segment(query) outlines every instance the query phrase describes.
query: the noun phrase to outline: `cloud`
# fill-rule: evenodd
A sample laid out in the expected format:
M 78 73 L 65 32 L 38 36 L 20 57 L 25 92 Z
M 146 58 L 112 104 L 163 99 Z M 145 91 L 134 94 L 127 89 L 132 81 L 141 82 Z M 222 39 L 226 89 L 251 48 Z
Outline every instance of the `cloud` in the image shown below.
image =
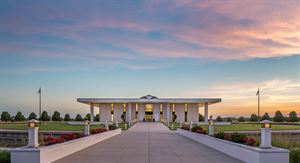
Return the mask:
M 183 96 L 191 95 L 194 97 L 217 97 L 222 98 L 222 102 L 220 104 L 212 105 L 211 113 L 215 115 L 239 115 L 239 114 L 248 116 L 253 113 L 257 113 L 257 98 L 256 93 L 258 88 L 260 88 L 261 98 L 261 113 L 268 112 L 272 115 L 278 110 L 280 110 L 287 115 L 292 109 L 300 113 L 300 85 L 299 81 L 292 80 L 279 78 L 280 79 L 276 79 L 258 82 L 241 82 L 221 84 L 214 84 L 206 88 L 201 88 L 195 91 L 186 92 Z
M 0 14 L 0 34 L 7 33 L 13 34 L 4 41 L 0 48 L 0 55 L 7 55 L 7 51 L 14 54 L 29 55 L 58 58 L 80 59 L 91 57 L 95 60 L 111 60 L 120 59 L 121 65 L 129 65 L 132 59 L 138 58 L 143 61 L 149 59 L 190 58 L 228 61 L 229 60 L 246 60 L 257 58 L 284 57 L 294 55 L 299 55 L 300 25 L 300 8 L 297 1 L 280 2 L 269 1 L 257 2 L 251 1 L 235 2 L 178 0 L 174 1 L 153 1 L 149 2 L 117 4 L 110 2 L 100 4 L 94 0 L 87 3 L 76 2 L 71 4 L 66 2 L 61 5 L 51 2 L 18 5 L 14 4 L 2 4 L 7 7 Z

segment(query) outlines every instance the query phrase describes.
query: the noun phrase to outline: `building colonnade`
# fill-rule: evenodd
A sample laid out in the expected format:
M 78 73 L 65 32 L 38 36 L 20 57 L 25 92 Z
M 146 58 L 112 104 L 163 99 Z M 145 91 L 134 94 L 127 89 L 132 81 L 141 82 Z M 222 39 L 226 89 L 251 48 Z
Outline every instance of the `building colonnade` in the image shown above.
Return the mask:
M 124 118 L 126 122 L 134 120 L 141 121 L 154 121 L 158 122 L 162 120 L 167 120 L 165 121 L 171 122 L 173 117 L 176 115 L 175 121 L 180 122 L 199 122 L 199 110 L 202 106 L 204 109 L 204 122 L 208 122 L 208 103 L 201 104 L 197 103 L 90 103 L 90 113 L 91 117 L 90 121 L 94 123 L 95 109 L 97 106 L 99 109 L 99 122 L 111 121 L 115 121 L 122 122 Z

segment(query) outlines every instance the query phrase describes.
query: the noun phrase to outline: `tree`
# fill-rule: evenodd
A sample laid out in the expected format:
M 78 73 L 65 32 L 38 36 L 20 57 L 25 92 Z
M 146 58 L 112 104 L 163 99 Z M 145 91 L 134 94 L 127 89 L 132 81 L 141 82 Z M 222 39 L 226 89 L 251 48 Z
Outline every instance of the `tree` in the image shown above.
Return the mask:
M 120 117 L 123 121 L 124 123 L 126 120 L 126 113 L 123 112 L 123 115 L 122 113 Z
M 33 112 L 31 112 L 28 118 L 28 120 L 37 119 L 37 115 Z
M 95 119 L 95 121 L 99 121 L 100 119 L 100 115 L 98 114 L 96 114 Z
M 228 117 L 226 121 L 228 122 L 232 122 L 232 118 L 230 117 Z
M 291 111 L 293 112 L 290 112 L 289 117 L 289 121 L 292 122 L 298 122 L 299 120 L 298 116 L 297 118 L 297 113 L 295 111 Z
M 255 114 L 251 114 L 250 119 L 251 122 L 255 122 L 259 121 L 259 117 Z
M 40 118 L 41 121 L 50 121 L 50 117 L 47 112 L 48 111 L 43 111 Z
M 75 120 L 76 121 L 82 121 L 83 120 L 81 115 L 79 114 L 77 114 Z
M 4 111 L 3 113 L 2 111 L 1 117 L 1 121 L 10 121 L 11 120 L 11 116 L 8 112 Z
M 173 112 L 172 122 L 175 122 L 177 118 L 177 114 L 176 116 L 175 112 Z
M 91 114 L 87 113 L 84 119 L 85 120 L 89 120 L 90 122 L 90 115 Z
M 245 122 L 245 118 L 242 116 L 238 118 L 238 122 Z
M 199 122 L 204 121 L 204 118 L 202 114 L 199 114 Z
M 21 112 L 17 112 L 17 113 L 14 119 L 16 121 L 23 121 L 27 119 L 25 117 Z
M 219 115 L 216 119 L 217 122 L 223 122 L 223 120 Z
M 266 120 L 270 120 L 271 122 L 271 119 L 268 113 L 265 113 L 261 119 L 261 121 Z
M 61 117 L 59 112 L 58 111 L 54 111 L 52 118 L 52 121 L 61 121 Z
M 64 121 L 70 121 L 71 119 L 70 115 L 69 114 L 65 114 L 64 119 Z
M 276 111 L 274 118 L 274 121 L 277 122 L 283 122 L 285 119 L 281 112 L 280 111 Z

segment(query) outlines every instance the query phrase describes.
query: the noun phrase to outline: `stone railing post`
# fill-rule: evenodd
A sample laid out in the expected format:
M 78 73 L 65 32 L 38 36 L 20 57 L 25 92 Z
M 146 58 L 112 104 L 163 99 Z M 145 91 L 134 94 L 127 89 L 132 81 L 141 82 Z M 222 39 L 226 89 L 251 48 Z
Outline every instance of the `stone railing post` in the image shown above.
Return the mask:
M 90 121 L 86 120 L 85 122 L 84 120 L 84 136 L 86 136 L 90 135 Z
M 39 126 L 38 128 L 39 123 L 40 122 L 34 119 L 33 119 L 29 121 L 28 122 L 28 145 L 26 146 L 31 147 L 37 147 L 39 146 L 38 139 L 38 132 Z
M 106 120 L 105 125 L 106 130 L 109 130 L 109 125 L 107 121 Z
M 263 148 L 270 148 L 272 147 L 271 142 L 271 124 L 272 122 L 268 120 L 263 120 L 265 121 L 261 121 L 261 142 L 260 147 Z
M 208 122 L 209 126 L 209 135 L 212 136 L 214 135 L 214 123 L 213 119 L 209 119 L 209 124 Z

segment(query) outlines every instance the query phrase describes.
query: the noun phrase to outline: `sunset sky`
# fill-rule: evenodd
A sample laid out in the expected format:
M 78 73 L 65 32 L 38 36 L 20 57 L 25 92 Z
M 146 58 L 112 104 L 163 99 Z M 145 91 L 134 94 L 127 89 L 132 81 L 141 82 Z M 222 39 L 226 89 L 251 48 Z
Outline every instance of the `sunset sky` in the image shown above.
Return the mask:
M 159 97 L 185 97 L 202 98 L 215 97 L 222 98 L 222 102 L 209 107 L 209 114 L 225 116 L 248 116 L 252 113 L 257 113 L 257 88 L 261 88 L 261 113 L 268 112 L 273 116 L 277 109 L 286 114 L 293 110 L 300 114 L 300 1 L 295 0 L 283 1 L 238 1 L 234 0 L 222 1 L 167 0 L 95 1 L 91 0 L 87 1 L 48 1 L 28 0 L 24 1 L 0 0 L 0 112 L 6 110 L 13 114 L 20 110 L 27 115 L 31 112 L 38 112 L 38 89 L 42 86 L 43 100 L 43 108 L 52 114 L 54 110 L 73 115 L 79 113 L 86 114 L 89 110 L 89 106 L 75 102 L 77 97 L 139 97 L 149 94 Z

